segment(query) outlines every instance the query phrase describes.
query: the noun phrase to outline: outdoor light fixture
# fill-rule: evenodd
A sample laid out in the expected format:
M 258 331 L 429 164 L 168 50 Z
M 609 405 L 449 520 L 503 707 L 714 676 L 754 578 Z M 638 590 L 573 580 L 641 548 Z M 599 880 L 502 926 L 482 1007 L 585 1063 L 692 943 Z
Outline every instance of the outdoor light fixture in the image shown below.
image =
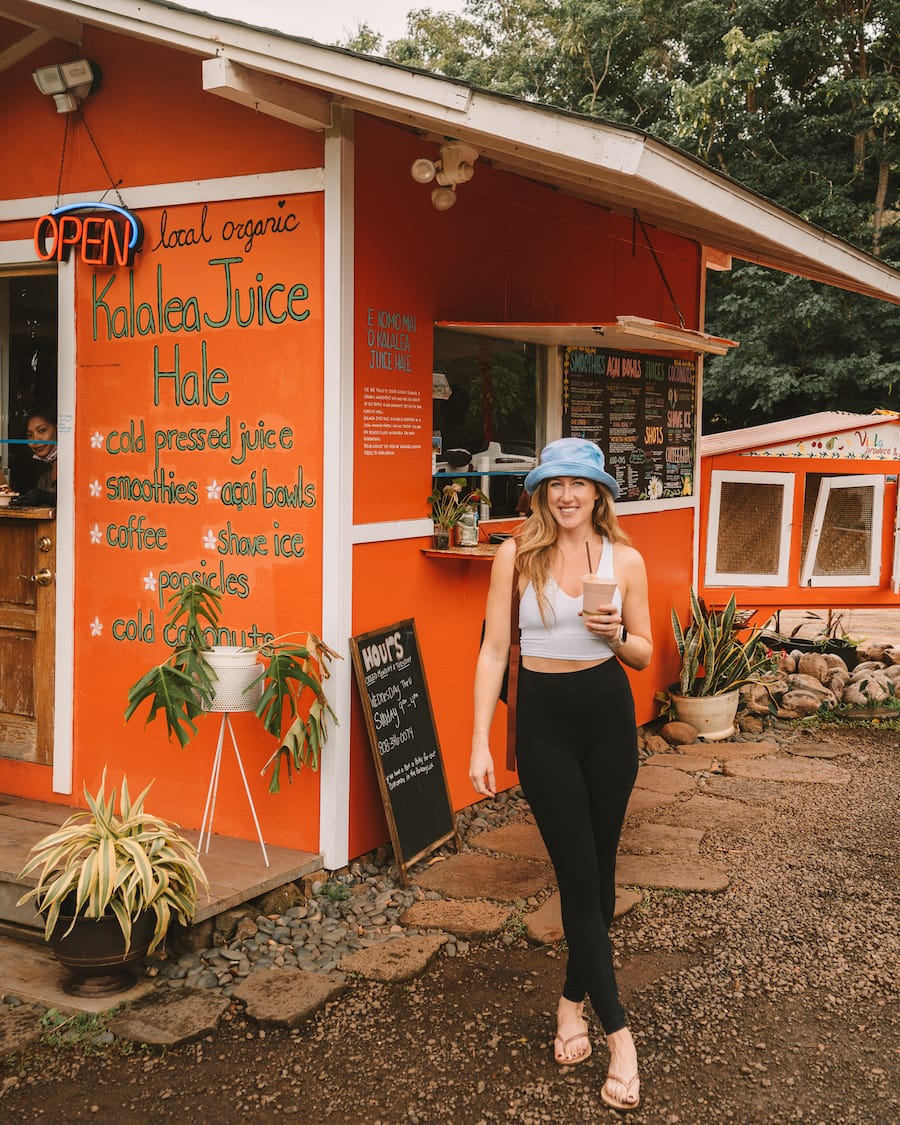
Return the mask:
M 69 62 L 39 68 L 33 71 L 34 81 L 41 93 L 53 97 L 58 113 L 72 113 L 84 98 L 93 93 L 99 88 L 102 76 L 99 66 L 89 59 L 77 59 Z
M 411 175 L 417 182 L 425 184 L 435 181 L 438 185 L 431 193 L 432 205 L 439 211 L 449 210 L 456 202 L 456 186 L 472 179 L 474 175 L 474 164 L 478 157 L 478 151 L 470 146 L 459 143 L 442 145 L 436 162 L 426 158 L 415 159 L 411 167 Z

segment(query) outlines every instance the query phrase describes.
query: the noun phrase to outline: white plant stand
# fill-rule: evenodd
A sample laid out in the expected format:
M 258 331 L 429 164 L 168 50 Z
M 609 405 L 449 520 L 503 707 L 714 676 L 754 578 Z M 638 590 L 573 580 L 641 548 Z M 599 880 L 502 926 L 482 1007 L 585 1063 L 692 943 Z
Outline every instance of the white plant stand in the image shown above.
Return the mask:
M 230 718 L 230 712 L 254 711 L 260 696 L 262 667 L 256 660 L 255 654 L 238 648 L 217 647 L 207 654 L 207 660 L 215 669 L 218 676 L 215 693 L 208 710 L 222 714 L 216 750 L 213 762 L 198 846 L 200 852 L 208 855 L 220 776 L 225 733 L 227 727 L 266 866 L 270 866 L 267 852 L 234 730 Z
M 217 797 L 226 726 L 230 735 L 232 745 L 255 826 L 263 857 L 266 867 L 270 865 L 264 840 L 247 779 L 237 741 L 228 712 L 223 712 L 221 721 L 216 751 L 214 758 L 199 839 L 198 849 L 200 853 L 208 854 L 209 850 L 215 806 Z

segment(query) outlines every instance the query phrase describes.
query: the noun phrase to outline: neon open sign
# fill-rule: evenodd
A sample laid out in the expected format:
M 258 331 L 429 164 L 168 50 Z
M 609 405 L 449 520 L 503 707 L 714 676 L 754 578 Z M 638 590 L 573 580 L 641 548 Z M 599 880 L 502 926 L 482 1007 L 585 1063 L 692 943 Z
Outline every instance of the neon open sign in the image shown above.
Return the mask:
M 114 204 L 99 202 L 84 202 L 60 206 L 37 221 L 34 233 L 34 243 L 38 256 L 45 261 L 65 261 L 74 250 L 85 264 L 95 266 L 130 266 L 143 241 L 143 228 L 139 219 L 131 212 Z

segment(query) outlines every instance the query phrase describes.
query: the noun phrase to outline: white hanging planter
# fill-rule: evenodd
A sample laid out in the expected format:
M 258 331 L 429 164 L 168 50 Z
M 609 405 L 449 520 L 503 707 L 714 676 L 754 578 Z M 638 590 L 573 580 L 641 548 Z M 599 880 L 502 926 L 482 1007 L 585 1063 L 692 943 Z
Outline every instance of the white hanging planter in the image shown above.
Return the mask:
M 259 661 L 257 652 L 236 646 L 214 646 L 211 650 L 204 652 L 204 657 L 219 677 L 214 683 L 214 695 L 207 710 L 211 712 L 242 712 L 255 710 L 262 693 L 264 667 Z
M 728 739 L 734 732 L 734 721 L 738 706 L 740 694 L 738 690 L 719 695 L 701 696 L 685 696 L 669 693 L 678 719 L 693 726 L 702 738 L 712 741 Z

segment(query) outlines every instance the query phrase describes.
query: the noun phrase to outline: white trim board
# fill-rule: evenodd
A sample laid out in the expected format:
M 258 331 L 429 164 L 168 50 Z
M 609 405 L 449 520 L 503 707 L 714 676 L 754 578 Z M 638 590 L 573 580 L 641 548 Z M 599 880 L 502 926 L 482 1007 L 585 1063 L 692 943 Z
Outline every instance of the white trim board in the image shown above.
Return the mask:
M 326 868 L 333 870 L 344 866 L 349 860 L 350 740 L 353 679 L 349 642 L 352 631 L 352 535 L 354 356 L 353 320 L 354 306 L 353 231 L 354 186 L 353 115 L 335 109 L 335 127 L 325 135 L 324 260 L 324 346 L 322 619 L 323 640 L 339 651 L 343 659 L 332 663 L 329 695 L 337 720 L 321 759 L 319 848 Z
M 127 207 L 132 210 L 162 206 L 244 199 L 283 194 L 287 195 L 320 192 L 324 190 L 325 174 L 322 168 L 307 168 L 280 172 L 190 181 L 180 181 L 131 187 L 121 189 Z M 81 201 L 94 196 L 101 198 L 111 191 L 108 185 L 99 184 L 96 188 L 63 195 L 58 198 L 47 196 L 4 200 L 0 199 L 0 222 L 39 218 L 59 205 Z M 31 249 L 31 259 L 34 260 L 34 250 L 30 243 L 26 243 Z

